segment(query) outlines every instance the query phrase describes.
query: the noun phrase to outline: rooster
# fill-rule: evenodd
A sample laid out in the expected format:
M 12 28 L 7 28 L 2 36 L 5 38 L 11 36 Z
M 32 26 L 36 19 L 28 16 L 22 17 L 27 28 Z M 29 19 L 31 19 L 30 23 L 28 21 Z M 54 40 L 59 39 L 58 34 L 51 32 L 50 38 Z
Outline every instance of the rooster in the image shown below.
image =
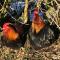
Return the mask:
M 20 43 L 22 47 L 23 46 L 24 46 L 27 36 L 28 30 L 29 32 L 30 25 L 29 24 L 27 25 L 19 23 L 16 23 L 12 25 L 11 23 L 7 22 L 8 23 L 4 23 L 3 26 L 3 37 L 5 37 L 6 41 L 11 42 Z
M 32 24 L 32 31 L 38 33 L 44 28 L 45 24 L 41 17 L 39 16 L 39 12 L 38 8 L 35 8 L 34 10 L 34 14 Z
M 3 26 L 3 34 L 5 38 L 9 40 L 16 41 L 16 39 L 17 39 L 19 35 L 10 25 L 10 23 L 4 23 Z

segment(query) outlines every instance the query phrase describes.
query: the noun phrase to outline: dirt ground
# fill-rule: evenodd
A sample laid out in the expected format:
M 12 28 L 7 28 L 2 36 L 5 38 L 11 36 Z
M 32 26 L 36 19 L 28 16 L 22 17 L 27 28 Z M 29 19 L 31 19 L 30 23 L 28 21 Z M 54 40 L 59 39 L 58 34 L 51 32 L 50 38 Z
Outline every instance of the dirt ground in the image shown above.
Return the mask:
M 56 42 L 51 45 L 47 47 L 36 50 L 31 46 L 30 46 L 29 42 L 25 44 L 25 46 L 17 49 L 16 47 L 16 49 L 5 46 L 2 46 L 0 43 L 0 60 L 60 60 L 60 38 L 56 41 L 58 42 Z M 27 46 L 27 44 L 28 44 L 28 45 Z

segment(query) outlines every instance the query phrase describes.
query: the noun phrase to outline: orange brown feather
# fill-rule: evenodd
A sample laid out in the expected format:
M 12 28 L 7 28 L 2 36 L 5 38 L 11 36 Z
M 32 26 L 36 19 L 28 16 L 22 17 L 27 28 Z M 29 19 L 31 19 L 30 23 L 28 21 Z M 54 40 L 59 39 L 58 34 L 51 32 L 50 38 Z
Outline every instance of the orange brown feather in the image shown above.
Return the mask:
M 5 38 L 11 41 L 16 41 L 17 37 L 18 39 L 19 34 L 16 32 L 15 32 L 13 28 L 9 26 L 9 23 L 5 23 L 3 26 L 3 34 Z
M 34 13 L 34 15 L 32 23 L 32 31 L 34 32 L 35 31 L 37 33 L 43 29 L 45 25 L 44 21 L 42 19 L 38 14 L 39 13 L 38 8 L 35 8 Z

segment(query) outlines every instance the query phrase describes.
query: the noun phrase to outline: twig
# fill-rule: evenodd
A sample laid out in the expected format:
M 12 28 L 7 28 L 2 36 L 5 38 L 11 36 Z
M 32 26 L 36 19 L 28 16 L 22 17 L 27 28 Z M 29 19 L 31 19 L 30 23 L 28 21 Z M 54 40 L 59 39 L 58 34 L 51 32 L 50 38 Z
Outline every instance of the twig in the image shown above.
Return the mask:
M 51 19 L 53 23 L 54 22 L 55 23 L 59 30 L 60 30 L 60 28 L 58 24 L 54 21 L 55 20 L 55 16 L 54 18 L 53 16 L 54 19 Z M 51 14 L 50 14 L 51 16 L 53 15 Z
M 25 0 L 25 4 L 24 13 L 24 23 L 27 23 L 28 17 L 28 12 L 27 14 L 28 10 L 28 0 Z

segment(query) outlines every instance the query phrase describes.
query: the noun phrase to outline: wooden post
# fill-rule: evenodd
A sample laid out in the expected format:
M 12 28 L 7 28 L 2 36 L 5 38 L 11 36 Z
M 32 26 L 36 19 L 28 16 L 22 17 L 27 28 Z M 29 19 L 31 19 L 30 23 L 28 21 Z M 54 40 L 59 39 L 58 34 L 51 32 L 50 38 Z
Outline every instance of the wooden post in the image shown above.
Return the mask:
M 37 0 L 37 6 L 39 10 L 40 4 L 40 0 Z
M 25 0 L 25 4 L 24 13 L 24 23 L 27 23 L 28 19 L 28 12 L 27 14 L 28 10 L 28 0 Z

